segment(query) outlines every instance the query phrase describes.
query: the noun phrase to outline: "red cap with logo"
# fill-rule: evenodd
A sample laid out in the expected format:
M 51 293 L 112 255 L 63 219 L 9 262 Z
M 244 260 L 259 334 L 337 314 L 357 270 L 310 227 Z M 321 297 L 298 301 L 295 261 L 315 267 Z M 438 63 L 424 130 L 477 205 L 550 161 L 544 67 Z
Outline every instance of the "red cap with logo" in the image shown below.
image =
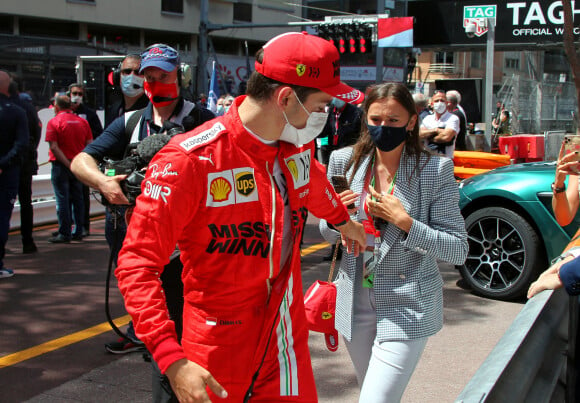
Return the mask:
M 338 348 L 338 333 L 335 327 L 336 286 L 332 283 L 319 281 L 316 281 L 308 290 L 304 297 L 305 311 L 309 330 L 324 333 L 325 337 L 326 345 L 329 350 L 335 352 Z
M 364 94 L 340 81 L 340 66 L 338 50 L 328 41 L 317 36 L 310 35 L 306 32 L 290 32 L 274 37 L 263 46 L 263 63 L 255 62 L 255 68 L 257 72 L 269 78 L 283 83 L 306 87 L 315 88 L 346 102 L 354 104 L 360 103 L 364 98 Z

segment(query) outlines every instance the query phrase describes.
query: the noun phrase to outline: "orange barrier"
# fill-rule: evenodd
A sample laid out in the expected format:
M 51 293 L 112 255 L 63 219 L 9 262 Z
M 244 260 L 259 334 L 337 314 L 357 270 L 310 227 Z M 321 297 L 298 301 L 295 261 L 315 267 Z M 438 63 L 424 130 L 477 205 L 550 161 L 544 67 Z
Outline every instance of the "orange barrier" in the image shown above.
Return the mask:
M 454 173 L 456 178 L 465 179 L 488 171 L 492 169 L 510 164 L 510 156 L 485 152 L 473 151 L 455 151 L 453 160 L 454 162 Z
M 453 165 L 474 168 L 491 169 L 510 164 L 510 155 L 505 155 L 485 152 L 473 151 L 455 151 L 453 160 L 455 164 Z
M 456 166 L 455 168 L 454 166 L 454 176 L 457 178 L 464 179 L 480 174 L 484 173 L 489 171 L 490 169 L 469 168 L 469 167 L 461 167 Z
M 571 239 L 567 246 L 564 249 L 562 253 L 574 247 L 576 247 L 580 246 L 580 228 Z

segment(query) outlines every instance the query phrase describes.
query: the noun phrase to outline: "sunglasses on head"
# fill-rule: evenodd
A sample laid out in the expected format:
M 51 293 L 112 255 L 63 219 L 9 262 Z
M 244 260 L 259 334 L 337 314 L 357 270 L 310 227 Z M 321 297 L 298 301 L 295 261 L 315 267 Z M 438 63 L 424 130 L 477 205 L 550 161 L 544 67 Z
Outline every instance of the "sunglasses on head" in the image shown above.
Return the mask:
M 139 69 L 132 69 L 126 68 L 128 69 L 123 69 L 122 68 L 121 73 L 125 75 L 131 75 L 129 74 L 134 73 L 136 75 L 141 75 L 143 74 L 139 72 Z

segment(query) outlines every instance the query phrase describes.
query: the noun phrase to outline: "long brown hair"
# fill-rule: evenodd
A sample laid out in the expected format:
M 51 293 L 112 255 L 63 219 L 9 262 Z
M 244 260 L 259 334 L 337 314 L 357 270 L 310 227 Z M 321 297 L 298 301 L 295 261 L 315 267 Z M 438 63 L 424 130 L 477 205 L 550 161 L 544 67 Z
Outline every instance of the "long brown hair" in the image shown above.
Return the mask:
M 350 181 L 362 163 L 363 159 L 375 152 L 376 147 L 371 137 L 366 123 L 368 111 L 371 105 L 378 101 L 389 98 L 393 98 L 406 109 L 410 117 L 417 114 L 414 102 L 412 96 L 405 85 L 398 83 L 384 83 L 371 86 L 368 88 L 362 108 L 363 112 L 361 130 L 361 134 L 358 141 L 353 147 L 353 154 L 349 163 L 347 166 L 346 171 L 352 166 L 354 166 Z M 429 158 L 432 154 L 424 149 L 421 139 L 419 137 L 419 121 L 417 116 L 417 121 L 414 127 L 405 139 L 405 147 L 404 152 L 407 156 L 415 158 L 416 162 L 414 173 L 419 173 L 422 168 L 420 166 L 420 157 L 423 153 Z

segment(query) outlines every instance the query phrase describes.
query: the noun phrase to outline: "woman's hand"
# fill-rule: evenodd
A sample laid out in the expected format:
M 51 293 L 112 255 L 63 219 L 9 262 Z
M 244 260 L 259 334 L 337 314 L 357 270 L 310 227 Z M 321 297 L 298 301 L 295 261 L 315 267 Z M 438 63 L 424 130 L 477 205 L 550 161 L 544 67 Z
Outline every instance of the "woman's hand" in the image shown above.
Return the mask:
M 556 171 L 554 183 L 555 183 L 556 187 L 563 187 L 567 175 L 578 175 L 576 171 L 580 168 L 579 155 L 576 153 L 565 154 L 564 142 L 562 144 L 560 150 L 558 159 L 556 167 Z
M 348 189 L 338 194 L 342 203 L 347 209 L 349 214 L 353 214 L 356 210 L 356 207 L 353 207 L 360 196 L 361 195 L 352 191 L 353 190 Z M 349 208 L 350 205 L 352 208 Z
M 378 217 L 390 223 L 392 223 L 404 231 L 408 233 L 412 225 L 413 220 L 407 213 L 399 199 L 392 195 L 386 195 L 377 193 L 371 185 L 368 189 L 369 193 L 366 200 L 370 215 Z M 373 197 L 376 201 L 372 201 Z

